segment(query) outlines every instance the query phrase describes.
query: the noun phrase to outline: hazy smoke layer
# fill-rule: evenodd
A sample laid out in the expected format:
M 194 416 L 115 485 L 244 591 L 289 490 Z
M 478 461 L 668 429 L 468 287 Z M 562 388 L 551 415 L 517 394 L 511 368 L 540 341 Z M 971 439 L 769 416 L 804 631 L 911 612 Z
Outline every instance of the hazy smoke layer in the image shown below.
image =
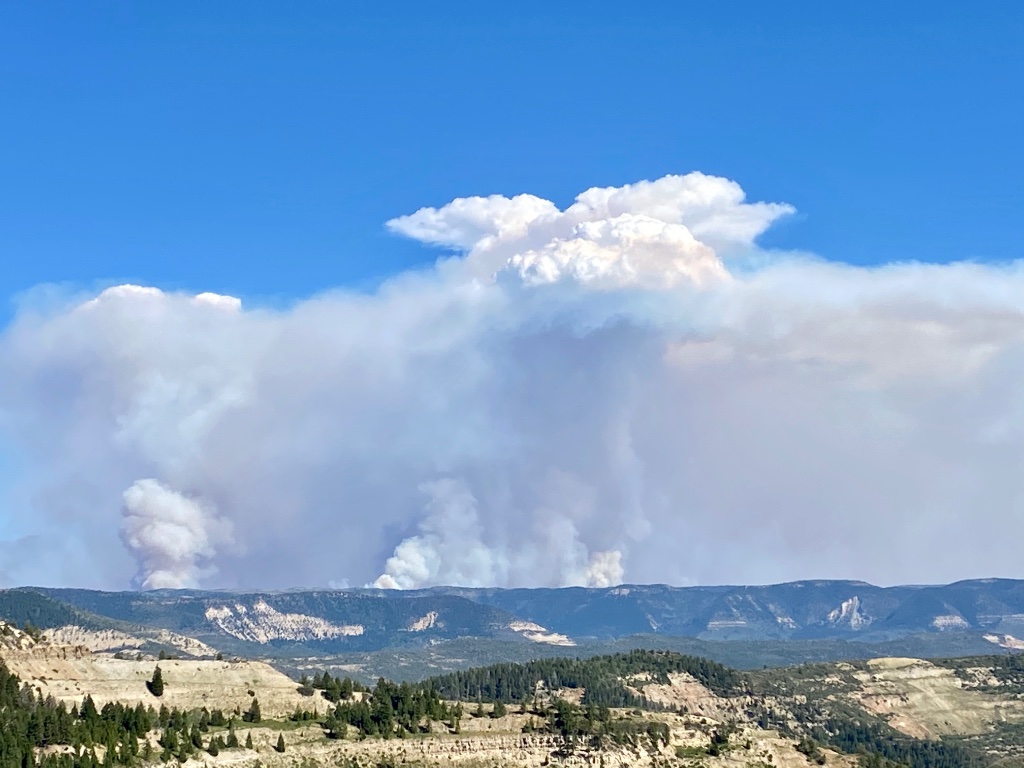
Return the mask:
M 1024 521 L 1024 393 L 1024 273 L 1019 266 L 897 264 L 869 269 L 759 251 L 754 242 L 789 206 L 746 202 L 739 185 L 724 179 L 692 174 L 583 193 L 565 211 L 535 196 L 465 198 L 388 222 L 392 231 L 450 250 L 431 271 L 399 275 L 371 294 L 329 292 L 281 310 L 243 308 L 236 298 L 122 286 L 67 305 L 26 307 L 0 337 L 0 429 L 20 467 L 6 488 L 11 514 L 0 549 L 0 573 L 8 582 L 73 583 L 85 586 L 141 586 L 284 586 L 347 583 L 407 588 L 439 583 L 522 585 L 640 582 L 765 582 L 808 577 L 852 577 L 885 583 L 1020 574 L 1014 534 Z

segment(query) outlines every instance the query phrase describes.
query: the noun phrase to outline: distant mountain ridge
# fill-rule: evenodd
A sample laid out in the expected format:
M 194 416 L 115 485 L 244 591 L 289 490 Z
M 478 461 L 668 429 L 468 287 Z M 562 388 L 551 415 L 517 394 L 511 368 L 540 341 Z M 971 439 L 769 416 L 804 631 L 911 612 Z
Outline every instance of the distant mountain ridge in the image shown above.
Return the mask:
M 489 590 L 448 588 L 434 589 L 497 607 L 571 636 L 609 639 L 631 634 L 656 634 L 724 640 L 844 638 L 881 641 L 912 633 L 973 630 L 1009 634 L 1024 633 L 1024 580 L 980 579 L 941 585 L 879 587 L 860 581 L 804 581 L 764 586 L 673 587 L 662 585 L 626 585 L 605 589 L 582 588 Z
M 624 585 L 608 588 L 517 589 L 442 587 L 411 591 L 357 590 L 312 590 L 240 593 L 217 591 L 106 592 L 74 589 L 23 588 L 0 591 L 0 618 L 20 624 L 27 620 L 46 630 L 67 626 L 122 631 L 162 630 L 190 637 L 226 652 L 291 656 L 374 651 L 387 648 L 420 647 L 461 638 L 482 638 L 546 646 L 614 641 L 636 635 L 678 637 L 717 641 L 771 641 L 835 639 L 877 643 L 917 634 L 972 633 L 1009 647 L 1024 634 L 1024 580 L 982 579 L 945 585 L 880 587 L 858 581 L 808 581 L 766 586 L 673 587 L 664 585 Z

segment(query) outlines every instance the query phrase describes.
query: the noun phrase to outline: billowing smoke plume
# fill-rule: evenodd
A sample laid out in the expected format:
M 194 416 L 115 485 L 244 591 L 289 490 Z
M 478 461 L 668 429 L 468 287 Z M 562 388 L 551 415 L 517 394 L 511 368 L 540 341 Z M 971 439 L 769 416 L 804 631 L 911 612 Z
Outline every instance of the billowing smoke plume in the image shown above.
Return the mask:
M 510 569 L 521 572 L 545 567 L 537 561 L 540 554 L 558 570 L 557 584 L 586 586 L 607 586 L 621 582 L 623 573 L 620 551 L 588 553 L 580 541 L 572 520 L 553 511 L 544 516 L 545 522 L 555 524 L 551 535 L 546 537 L 548 546 L 538 553 L 538 537 L 529 538 L 521 550 L 496 549 L 484 542 L 484 530 L 478 513 L 476 500 L 462 482 L 447 479 L 421 485 L 421 491 L 431 496 L 416 535 L 402 540 L 386 563 L 385 572 L 375 581 L 374 586 L 389 589 L 411 588 L 427 584 L 454 584 L 468 586 L 487 586 L 507 583 Z
M 26 306 L 0 337 L 0 429 L 6 454 L 19 456 L 18 481 L 8 481 L 0 571 L 9 582 L 74 583 L 85 586 L 166 586 L 278 587 L 346 583 L 408 588 L 444 582 L 503 585 L 614 584 L 620 582 L 765 582 L 808 577 L 862 578 L 883 583 L 937 581 L 984 574 L 1021 575 L 1014 533 L 1024 524 L 1024 392 L 1024 270 L 1018 265 L 904 263 L 866 268 L 759 250 L 755 239 L 791 207 L 745 200 L 742 188 L 727 179 L 691 174 L 584 192 L 565 210 L 534 196 L 464 198 L 388 222 L 390 230 L 445 250 L 433 269 L 396 276 L 372 293 L 328 292 L 282 309 L 249 308 L 230 297 L 122 286 L 60 306 Z
M 478 513 L 476 500 L 464 485 L 454 480 L 440 480 L 422 485 L 420 489 L 431 497 L 418 528 L 418 534 L 405 539 L 396 547 L 394 555 L 387 560 L 385 571 L 375 582 L 375 586 L 388 589 L 409 588 L 431 583 L 445 583 L 472 586 L 485 586 L 501 582 L 508 565 L 495 558 L 497 554 L 481 541 L 483 532 Z
M 152 479 L 143 479 L 133 484 L 123 495 L 123 522 L 121 533 L 124 544 L 138 560 L 138 571 L 134 580 L 135 586 L 146 589 L 197 587 L 204 573 L 202 566 L 216 554 L 215 544 L 230 537 L 230 525 L 221 520 L 198 500 L 189 498 L 166 487 Z

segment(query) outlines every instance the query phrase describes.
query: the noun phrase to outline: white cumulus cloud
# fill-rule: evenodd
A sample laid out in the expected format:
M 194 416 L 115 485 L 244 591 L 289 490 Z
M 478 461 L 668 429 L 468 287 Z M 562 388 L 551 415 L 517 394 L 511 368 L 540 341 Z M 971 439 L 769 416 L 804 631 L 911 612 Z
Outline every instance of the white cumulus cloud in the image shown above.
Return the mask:
M 775 220 L 794 211 L 790 205 L 746 201 L 742 188 L 732 181 L 695 172 L 617 187 L 592 188 L 582 193 L 562 212 L 553 203 L 530 195 L 459 198 L 439 208 L 426 208 L 388 222 L 390 230 L 427 243 L 450 247 L 465 255 L 452 268 L 486 278 L 500 271 L 513 272 L 529 283 L 553 282 L 565 276 L 603 288 L 639 283 L 645 287 L 669 286 L 684 280 L 699 282 L 726 274 L 716 255 L 752 248 L 755 240 Z

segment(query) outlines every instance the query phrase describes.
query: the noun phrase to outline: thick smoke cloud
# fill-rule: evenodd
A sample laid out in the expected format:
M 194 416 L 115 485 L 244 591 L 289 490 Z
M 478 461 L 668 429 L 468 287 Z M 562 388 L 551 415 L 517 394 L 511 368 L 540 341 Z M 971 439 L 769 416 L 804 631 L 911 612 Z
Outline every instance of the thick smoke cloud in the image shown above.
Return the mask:
M 758 250 L 755 239 L 791 207 L 748 201 L 733 181 L 691 174 L 582 193 L 565 211 L 535 196 L 464 198 L 387 222 L 391 231 L 446 250 L 431 270 L 397 276 L 370 294 L 332 291 L 277 310 L 243 307 L 235 298 L 123 286 L 59 306 L 25 307 L 0 337 L 0 430 L 20 469 L 8 486 L 10 542 L 0 545 L 0 573 L 10 583 L 72 583 L 87 586 L 180 586 L 275 587 L 344 583 L 410 588 L 439 583 L 514 585 L 749 582 L 844 576 L 884 583 L 938 581 L 981 575 L 1021 576 L 1015 535 L 1024 523 L 1024 393 L 1024 270 L 1018 265 L 904 263 L 865 268 Z M 31 542 L 36 557 L 16 556 L 14 541 Z
M 516 554 L 493 548 L 484 542 L 484 533 L 475 499 L 463 483 L 448 479 L 424 484 L 420 490 L 431 496 L 416 535 L 402 540 L 386 563 L 384 573 L 374 582 L 374 586 L 387 589 L 407 589 L 429 584 L 454 584 L 468 586 L 488 586 L 507 583 L 510 569 L 524 570 L 538 566 L 530 562 L 537 554 L 528 551 Z M 620 552 L 614 551 L 589 553 L 579 540 L 579 535 L 571 520 L 563 519 L 555 509 L 549 515 L 550 533 L 534 540 L 547 541 L 545 555 L 557 566 L 558 584 L 605 586 L 620 583 L 623 575 Z M 512 563 L 509 558 L 527 558 L 527 563 Z
M 178 589 L 198 586 L 204 574 L 202 564 L 216 554 L 215 545 L 230 538 L 230 525 L 219 519 L 199 501 L 191 499 L 166 487 L 152 479 L 143 479 L 133 484 L 123 495 L 123 522 L 121 533 L 123 543 L 136 558 L 140 566 L 133 585 L 143 589 Z

